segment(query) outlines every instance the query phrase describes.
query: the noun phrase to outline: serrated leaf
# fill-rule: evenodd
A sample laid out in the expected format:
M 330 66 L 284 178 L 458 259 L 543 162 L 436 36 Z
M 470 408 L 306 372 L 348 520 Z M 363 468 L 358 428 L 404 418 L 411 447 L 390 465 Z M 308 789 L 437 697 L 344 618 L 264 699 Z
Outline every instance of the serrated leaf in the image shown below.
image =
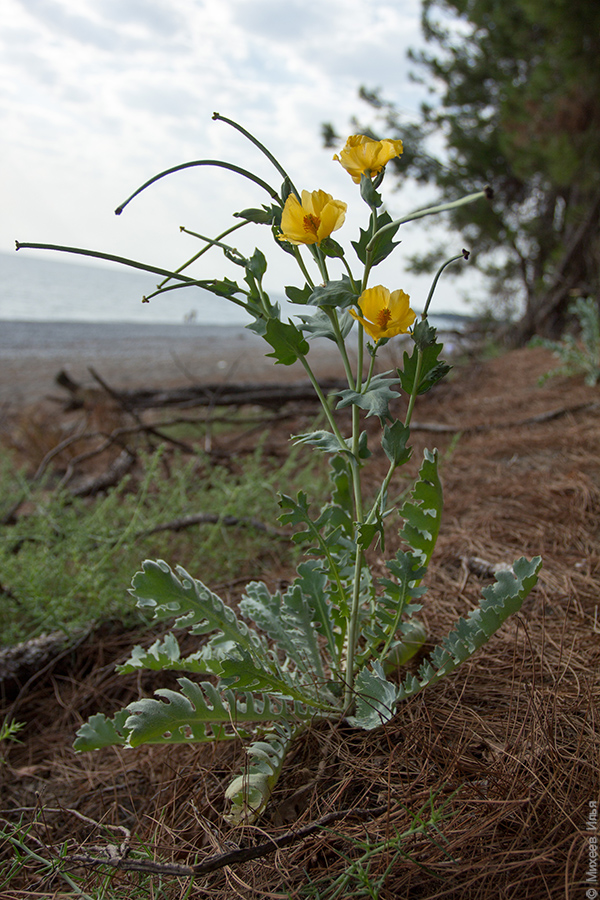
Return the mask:
M 296 443 L 313 444 L 317 449 L 330 453 L 351 453 L 346 443 L 341 444 L 336 435 L 330 432 L 323 430 L 319 430 L 314 432 L 297 435 L 293 435 L 292 438 Z
M 367 416 L 376 415 L 383 421 L 392 418 L 389 412 L 389 401 L 398 400 L 399 394 L 391 389 L 392 385 L 400 383 L 400 378 L 389 377 L 390 371 L 373 376 L 367 388 L 360 392 L 348 389 L 339 392 L 340 399 L 336 408 L 343 408 L 350 405 L 355 405 L 367 411 Z
M 308 354 L 310 348 L 301 331 L 291 323 L 284 323 L 277 319 L 269 319 L 263 338 L 273 347 L 274 352 L 266 355 L 275 359 L 276 363 L 288 366 L 294 364 L 300 357 Z
M 451 367 L 442 361 L 438 361 L 438 357 L 443 347 L 442 343 L 428 345 L 422 350 L 415 346 L 411 357 L 406 350 L 403 355 L 403 368 L 398 371 L 403 390 L 410 395 L 414 392 L 417 379 L 416 394 L 419 395 L 427 392 L 449 372 Z
M 314 618 L 320 627 L 320 634 L 325 638 L 332 660 L 337 661 L 337 644 L 334 633 L 333 620 L 333 613 L 328 586 L 328 578 L 323 570 L 321 561 L 310 560 L 300 564 L 297 570 L 298 576 L 297 582 L 301 588 L 302 592 L 313 611 Z
M 394 242 L 393 238 L 397 232 L 397 228 L 376 237 L 373 246 L 371 254 L 371 265 L 374 266 L 381 262 L 390 255 L 399 242 Z M 358 257 L 364 265 L 367 261 L 367 247 L 371 240 L 373 233 L 371 216 L 371 222 L 367 231 L 360 229 L 360 239 L 356 242 L 351 242 L 354 249 Z M 379 230 L 393 221 L 389 213 L 383 212 L 376 218 L 375 230 Z
M 355 690 L 357 695 L 355 715 L 348 717 L 349 724 L 366 730 L 371 730 L 391 720 L 395 714 L 398 691 L 397 685 L 387 681 L 383 668 L 378 662 L 374 662 L 371 670 L 364 668 L 359 672 L 355 680 Z
M 409 460 L 412 454 L 412 448 L 405 446 L 410 436 L 410 429 L 397 419 L 392 425 L 385 424 L 382 437 L 382 447 L 388 459 L 396 466 L 402 465 Z

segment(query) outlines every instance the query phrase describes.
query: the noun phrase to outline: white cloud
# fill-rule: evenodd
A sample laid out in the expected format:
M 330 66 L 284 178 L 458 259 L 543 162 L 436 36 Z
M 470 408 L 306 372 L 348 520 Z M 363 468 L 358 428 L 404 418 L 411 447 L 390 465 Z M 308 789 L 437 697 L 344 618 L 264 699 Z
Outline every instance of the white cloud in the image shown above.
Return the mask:
M 214 109 L 242 124 L 268 145 L 302 187 L 325 188 L 350 204 L 347 237 L 364 214 L 355 186 L 320 144 L 320 124 L 331 119 L 342 131 L 358 108 L 358 85 L 379 86 L 405 108 L 416 110 L 422 94 L 409 80 L 405 49 L 419 41 L 419 1 L 323 0 L 89 0 L 4 0 L 0 36 L 0 125 L 4 139 L 0 148 L 4 213 L 0 227 L 0 250 L 11 251 L 15 239 L 84 246 L 174 267 L 198 248 L 191 238 L 179 234 L 179 224 L 210 235 L 231 225 L 231 212 L 267 200 L 258 188 L 237 176 L 219 170 L 197 169 L 173 175 L 140 196 L 118 220 L 112 210 L 140 184 L 158 171 L 191 159 L 220 158 L 246 166 L 278 187 L 281 179 L 261 153 L 228 125 L 210 120 Z M 281 281 L 289 262 L 261 231 L 258 238 L 273 260 L 273 281 Z M 227 273 L 224 258 L 209 254 L 198 270 L 200 278 Z M 257 230 L 249 227 L 236 234 L 243 252 L 252 250 Z M 414 192 L 404 200 L 393 194 L 389 203 L 396 212 L 419 204 Z M 395 257 L 395 273 L 402 262 Z

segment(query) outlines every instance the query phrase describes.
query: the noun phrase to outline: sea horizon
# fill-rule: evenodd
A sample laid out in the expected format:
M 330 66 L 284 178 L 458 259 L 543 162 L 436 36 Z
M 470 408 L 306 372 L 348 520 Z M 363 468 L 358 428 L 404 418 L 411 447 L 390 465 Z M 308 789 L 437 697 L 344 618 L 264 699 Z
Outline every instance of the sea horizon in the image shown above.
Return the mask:
M 157 275 L 132 269 L 116 269 L 0 252 L 0 322 L 85 324 L 92 325 L 128 324 L 142 326 L 161 326 L 246 327 L 252 319 L 239 307 L 202 289 L 174 291 L 145 303 L 142 298 L 156 289 Z M 454 323 L 469 321 L 472 316 L 446 309 L 431 315 L 432 324 L 448 328 Z M 310 311 L 311 307 L 300 307 L 289 302 L 285 297 L 271 295 L 271 301 L 280 303 L 284 316 L 296 316 Z

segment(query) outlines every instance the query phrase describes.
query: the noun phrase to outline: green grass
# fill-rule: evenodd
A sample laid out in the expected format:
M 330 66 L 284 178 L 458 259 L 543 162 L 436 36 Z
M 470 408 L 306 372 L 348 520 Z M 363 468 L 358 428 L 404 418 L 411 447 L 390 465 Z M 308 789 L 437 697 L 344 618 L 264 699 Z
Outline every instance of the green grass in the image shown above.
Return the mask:
M 0 526 L 0 601 L 4 615 L 0 643 L 7 645 L 56 629 L 72 630 L 115 617 L 130 625 L 141 620 L 127 591 L 132 577 L 144 558 L 165 558 L 169 563 L 183 565 L 190 573 L 211 585 L 243 577 L 268 579 L 270 570 L 292 561 L 293 550 L 287 542 L 250 527 L 207 525 L 144 536 L 152 527 L 195 513 L 256 519 L 267 525 L 278 526 L 277 488 L 285 484 L 286 491 L 304 489 L 313 497 L 325 490 L 325 479 L 316 473 L 316 460 L 293 449 L 283 465 L 265 458 L 259 446 L 254 454 L 235 464 L 234 474 L 225 466 L 213 466 L 201 456 L 190 464 L 177 458 L 164 467 L 160 453 L 143 459 L 144 476 L 135 487 L 130 479 L 95 500 L 73 498 L 66 491 L 50 490 L 47 485 L 31 485 L 22 473 L 16 471 L 7 454 L 0 456 L 0 519 L 20 495 L 28 499 L 29 514 L 20 516 L 16 524 Z

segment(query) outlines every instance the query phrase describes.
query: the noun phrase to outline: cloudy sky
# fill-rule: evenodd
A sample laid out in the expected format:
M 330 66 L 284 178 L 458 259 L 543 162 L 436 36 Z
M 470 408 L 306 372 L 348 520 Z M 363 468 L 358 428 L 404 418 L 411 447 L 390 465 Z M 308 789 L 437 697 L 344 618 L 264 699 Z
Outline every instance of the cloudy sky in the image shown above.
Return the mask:
M 0 251 L 12 252 L 15 239 L 92 248 L 144 260 L 167 268 L 179 265 L 199 248 L 196 240 L 179 232 L 179 225 L 213 236 L 235 222 L 230 213 L 268 201 L 261 189 L 234 174 L 215 169 L 192 169 L 169 177 L 135 200 L 119 218 L 113 209 L 147 178 L 180 162 L 204 158 L 222 159 L 244 166 L 279 187 L 279 179 L 267 160 L 228 124 L 212 121 L 213 110 L 237 121 L 267 144 L 302 189 L 323 189 L 349 204 L 348 222 L 336 236 L 343 242 L 354 238 L 367 210 L 350 178 L 321 146 L 320 124 L 332 120 L 341 134 L 349 133 L 352 114 L 369 115 L 357 99 L 358 85 L 378 86 L 405 111 L 416 113 L 425 89 L 410 82 L 406 49 L 420 46 L 420 0 L 122 0 L 3 0 L 0 15 L 0 163 L 3 214 L 0 221 Z M 257 244 L 268 251 L 270 262 L 269 289 L 281 294 L 281 284 L 297 282 L 286 255 L 275 248 L 263 230 L 249 226 L 236 234 L 236 244 L 244 253 Z M 380 279 L 392 289 L 400 287 L 423 294 L 428 285 L 404 273 L 398 251 Z M 387 192 L 388 209 L 396 217 L 430 200 L 408 185 L 402 193 Z M 240 277 L 219 253 L 212 251 L 193 272 L 199 277 Z M 405 229 L 404 246 L 412 251 L 428 239 L 422 225 Z M 448 300 L 457 308 L 456 288 L 449 289 Z

